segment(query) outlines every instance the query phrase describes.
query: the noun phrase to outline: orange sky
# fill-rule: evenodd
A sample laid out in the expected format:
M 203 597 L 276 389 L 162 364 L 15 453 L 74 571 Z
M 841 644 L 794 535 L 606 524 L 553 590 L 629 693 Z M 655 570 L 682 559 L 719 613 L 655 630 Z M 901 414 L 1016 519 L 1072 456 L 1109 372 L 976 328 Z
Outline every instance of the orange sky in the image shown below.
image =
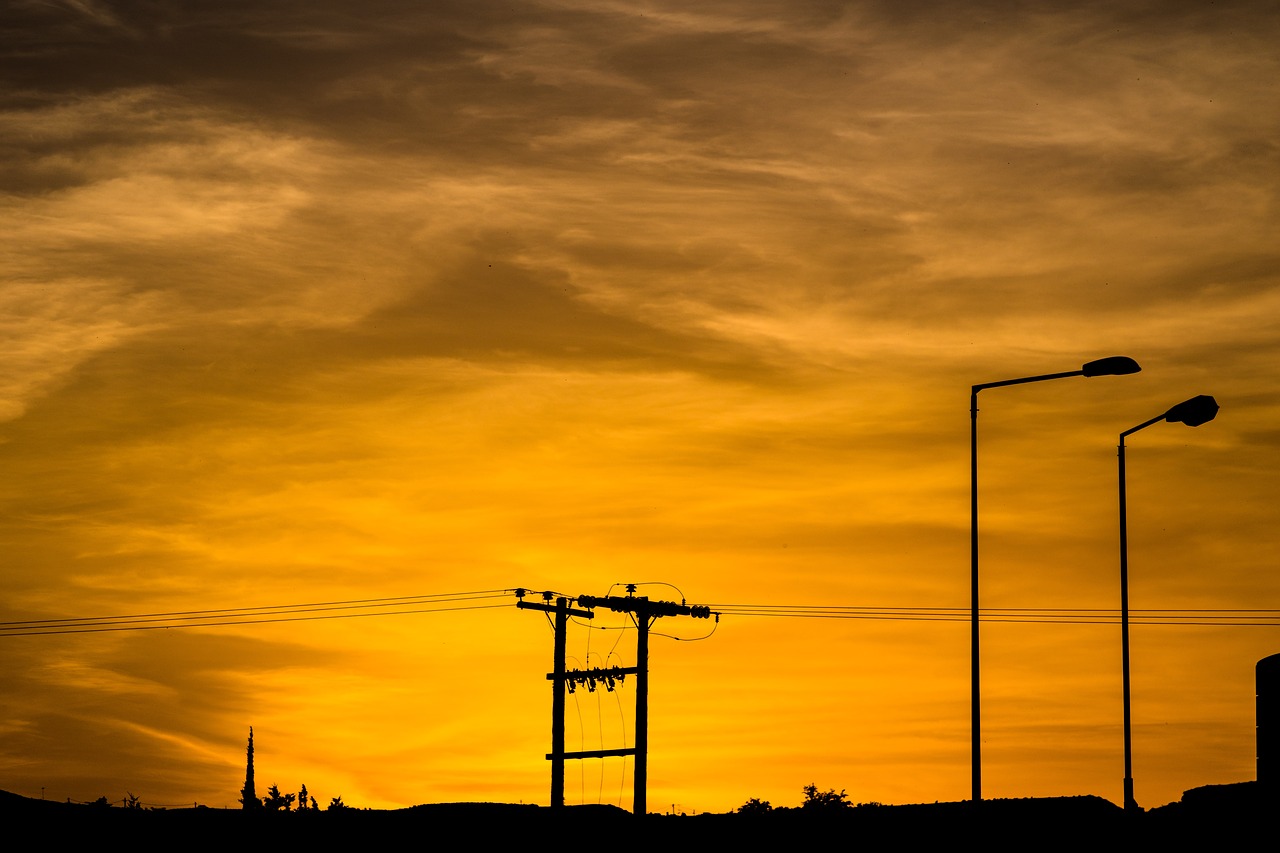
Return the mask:
M 0 216 L 6 356 L 0 364 L 0 521 L 7 564 L 0 620 L 35 620 L 523 588 L 595 595 L 634 581 L 647 596 L 713 604 L 968 608 L 968 389 L 973 383 L 1070 370 L 1097 356 L 1132 355 L 1142 374 L 989 390 L 982 398 L 983 606 L 1117 609 L 1116 435 L 1197 393 L 1218 398 L 1220 418 L 1196 430 L 1162 423 L 1129 439 L 1131 604 L 1135 609 L 1277 607 L 1277 415 L 1280 17 L 1270 2 L 909 4 L 818 2 L 228 2 L 167 5 L 71 1 L 9 3 L 2 15 Z M 256 729 L 258 782 L 374 808 L 453 800 L 548 801 L 551 633 L 543 616 L 499 609 L 238 627 L 0 638 L 0 788 L 38 797 L 235 805 L 249 725 Z M 754 796 L 793 806 L 808 783 L 891 804 L 969 796 L 969 623 L 733 617 L 668 620 L 652 643 L 650 807 L 726 811 Z M 1098 794 L 1118 802 L 1122 788 L 1119 629 L 1114 625 L 991 623 L 983 629 L 984 795 L 994 797 Z M 1159 806 L 1195 786 L 1254 778 L 1253 664 L 1280 649 L 1277 627 L 1136 626 L 1132 637 L 1136 799 Z M 569 748 L 630 746 L 632 683 L 619 694 L 575 694 L 568 703 Z M 630 803 L 629 762 L 571 765 L 568 801 Z M 634 634 L 572 627 L 570 664 L 633 663 Z

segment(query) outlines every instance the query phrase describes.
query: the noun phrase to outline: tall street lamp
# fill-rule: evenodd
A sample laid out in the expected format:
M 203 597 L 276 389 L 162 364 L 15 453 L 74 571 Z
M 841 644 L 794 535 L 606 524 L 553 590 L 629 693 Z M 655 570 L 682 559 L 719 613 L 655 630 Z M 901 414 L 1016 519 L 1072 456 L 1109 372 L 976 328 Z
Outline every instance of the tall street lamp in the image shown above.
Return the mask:
M 972 798 L 975 803 L 981 800 L 981 755 L 980 696 L 978 530 L 977 394 L 985 389 L 1079 376 L 1091 377 L 1111 375 L 1125 375 L 1139 372 L 1141 368 L 1134 359 L 1123 356 L 1114 356 L 1085 363 L 1079 370 L 1020 378 L 973 385 L 971 389 L 971 670 Z
M 1175 405 L 1166 412 L 1119 434 L 1118 457 L 1121 610 L 1122 622 L 1123 733 L 1124 743 L 1124 810 L 1140 811 L 1133 795 L 1132 760 L 1128 594 L 1128 560 L 1125 437 L 1163 420 L 1195 427 L 1213 420 L 1220 408 L 1213 396 L 1199 395 Z

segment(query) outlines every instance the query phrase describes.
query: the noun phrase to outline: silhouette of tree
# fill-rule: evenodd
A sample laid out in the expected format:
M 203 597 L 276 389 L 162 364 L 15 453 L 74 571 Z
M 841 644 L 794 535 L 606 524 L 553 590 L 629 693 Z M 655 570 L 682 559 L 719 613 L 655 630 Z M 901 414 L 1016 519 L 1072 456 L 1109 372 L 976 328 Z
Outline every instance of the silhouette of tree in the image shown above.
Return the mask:
M 273 784 L 268 790 L 268 794 L 262 801 L 264 808 L 269 811 L 291 810 L 296 795 L 292 793 L 282 794 L 277 785 Z
M 141 809 L 140 798 L 134 795 L 130 792 L 127 792 L 127 796 L 124 805 L 125 809 L 132 809 L 139 810 Z
M 804 787 L 803 791 L 805 799 L 800 806 L 804 809 L 815 811 L 833 811 L 853 807 L 848 800 L 847 793 L 843 790 L 837 794 L 832 788 L 821 793 L 813 783 Z
M 756 815 L 770 812 L 773 808 L 770 802 L 755 798 L 750 798 L 740 807 L 736 810 L 739 814 L 748 815 Z
M 298 795 L 298 811 L 306 811 L 308 808 L 308 792 L 305 783 L 301 785 Z
M 339 811 L 350 808 L 350 807 L 343 803 L 341 796 L 331 798 L 331 801 L 326 810 L 329 811 Z
M 112 805 L 105 795 L 101 795 L 97 800 L 93 801 L 92 805 L 98 807 L 104 807 L 108 808 Z
M 262 801 L 258 799 L 256 793 L 254 775 L 254 755 L 253 730 L 250 726 L 248 739 L 245 784 L 241 792 L 240 801 L 244 810 L 256 810 L 262 808 Z

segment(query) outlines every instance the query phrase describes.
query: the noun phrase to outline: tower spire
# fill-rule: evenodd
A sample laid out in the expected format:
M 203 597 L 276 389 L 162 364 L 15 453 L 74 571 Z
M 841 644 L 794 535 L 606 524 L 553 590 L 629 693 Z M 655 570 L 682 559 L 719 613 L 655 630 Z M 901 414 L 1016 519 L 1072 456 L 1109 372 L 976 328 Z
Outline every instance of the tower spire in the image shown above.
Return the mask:
M 254 774 L 254 755 L 253 730 L 250 726 L 247 749 L 246 775 L 244 787 L 241 792 L 241 802 L 243 810 L 251 810 L 261 808 L 262 804 L 256 794 Z

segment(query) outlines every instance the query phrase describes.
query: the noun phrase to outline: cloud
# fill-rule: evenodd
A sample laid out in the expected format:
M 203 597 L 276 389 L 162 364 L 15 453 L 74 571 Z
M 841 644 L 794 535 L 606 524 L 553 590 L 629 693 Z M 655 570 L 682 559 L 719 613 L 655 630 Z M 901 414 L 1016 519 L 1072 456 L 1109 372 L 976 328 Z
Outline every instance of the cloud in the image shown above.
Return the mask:
M 1115 433 L 1197 392 L 1219 395 L 1222 417 L 1201 429 L 1154 428 L 1133 445 L 1134 564 L 1143 601 L 1245 605 L 1266 596 L 1273 545 L 1275 209 L 1275 17 L 1264 4 L 942 4 L 572 2 L 335 4 L 277 1 L 182 5 L 10 4 L 4 14 L 0 223 L 14 248 L 0 260 L 9 357 L 0 374 L 9 605 L 18 616 L 173 609 L 476 588 L 598 588 L 622 579 L 656 579 L 723 600 L 966 603 L 966 389 L 974 382 L 1072 369 L 1090 358 L 1128 353 L 1145 366 L 1140 375 L 984 393 L 982 431 L 984 589 L 993 601 L 1113 606 Z M 119 768 L 153 762 L 199 792 L 238 789 L 246 725 L 260 725 L 275 769 L 325 792 L 401 804 L 432 797 L 536 798 L 542 786 L 546 654 L 528 621 L 459 621 L 264 629 L 233 638 L 92 640 L 11 648 L 23 678 L 5 748 L 8 767 L 49 760 L 90 799 Z M 697 695 L 663 721 L 669 736 L 697 741 L 683 723 L 725 717 L 719 695 L 760 704 L 758 741 L 717 745 L 770 756 L 770 780 L 804 770 L 785 756 L 810 755 L 835 777 L 875 751 L 878 780 L 899 800 L 966 794 L 964 626 L 765 630 L 727 621 L 663 695 Z M 1033 784 L 1015 756 L 1068 736 L 1082 757 L 1035 791 L 1072 794 L 1114 782 L 1102 743 L 1114 676 L 1047 631 L 1011 634 L 993 684 L 997 778 Z M 847 716 L 851 691 L 873 696 L 858 736 L 816 742 L 798 720 Z M 1216 671 L 1207 656 L 1247 659 L 1263 640 L 1215 640 L 1198 660 L 1222 695 L 1246 692 L 1248 676 Z M 794 802 L 800 788 L 743 791 L 706 761 L 697 782 L 720 808 L 760 794 Z M 1018 694 L 1050 695 L 1056 677 L 1080 694 L 1031 727 Z M 1161 791 L 1200 783 L 1188 728 Z M 1226 728 L 1251 714 L 1247 703 L 1202 708 Z M 48 737 L 79 747 L 99 739 L 100 772 Z M 506 696 L 484 683 L 498 671 L 531 677 Z M 1178 670 L 1175 652 L 1155 650 L 1147 672 Z M 373 783 L 353 767 L 387 767 Z

